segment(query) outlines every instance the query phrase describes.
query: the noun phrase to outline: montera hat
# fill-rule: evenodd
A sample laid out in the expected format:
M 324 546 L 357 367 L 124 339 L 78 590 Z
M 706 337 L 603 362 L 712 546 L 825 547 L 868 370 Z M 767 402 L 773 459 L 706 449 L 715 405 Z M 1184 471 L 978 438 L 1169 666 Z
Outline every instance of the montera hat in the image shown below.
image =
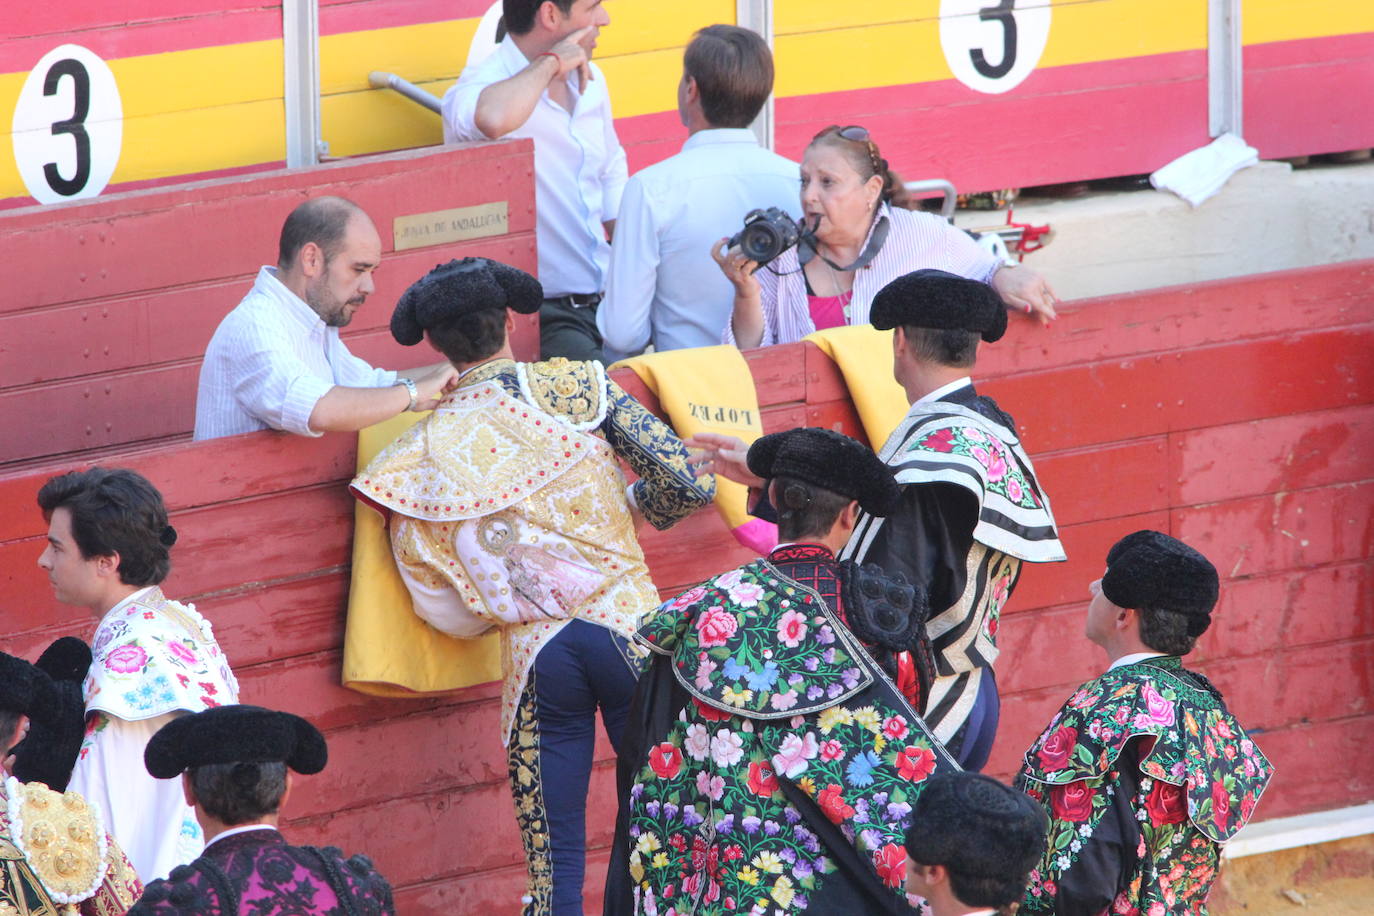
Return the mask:
M 761 437 L 752 444 L 747 455 L 747 463 L 751 472 L 766 479 L 781 477 L 794 478 L 857 501 L 869 515 L 884 517 L 894 511 L 899 498 L 899 489 L 892 472 L 869 448 L 843 434 L 823 428 L 804 427 Z
M 150 774 L 161 779 L 172 778 L 191 768 L 213 764 L 283 762 L 293 770 L 306 775 L 320 772 L 327 763 L 327 747 L 324 737 L 314 726 L 299 716 L 248 705 L 228 705 L 177 718 L 159 730 L 147 744 L 144 755 L 145 766 Z
M 922 865 L 942 865 L 963 876 L 1021 882 L 1020 890 L 1014 892 L 1016 900 L 1024 890 L 1024 881 L 1045 851 L 1048 822 L 1042 807 L 1024 793 L 983 774 L 961 771 L 933 777 L 924 785 L 912 812 L 912 825 L 905 842 L 911 860 Z M 977 906 L 1001 906 L 1010 900 L 962 900 L 967 904 Z
M 81 639 L 68 636 L 54 641 L 31 667 L 36 701 L 26 713 L 31 721 L 25 740 L 14 748 L 15 760 L 12 774 L 21 782 L 41 782 L 58 792 L 66 789 L 85 734 L 85 710 L 82 686 L 92 660 L 91 650 Z
M 521 270 L 486 258 L 468 257 L 439 265 L 409 287 L 397 303 L 391 321 L 392 336 L 401 344 L 411 346 L 421 342 L 425 330 L 453 322 L 467 314 L 495 308 L 507 308 L 521 314 L 537 313 L 543 300 L 543 288 L 538 280 Z
M 1006 308 L 997 293 L 987 284 L 935 269 L 922 269 L 899 277 L 882 288 L 873 299 L 870 311 L 871 324 L 878 330 L 887 330 L 898 326 L 963 330 L 979 334 L 984 341 L 994 342 L 1002 337 L 1007 327 Z
M 1209 627 L 1211 614 L 1219 595 L 1219 576 L 1214 566 L 1205 556 L 1181 541 L 1158 531 L 1140 530 L 1124 537 L 1111 548 L 1107 556 L 1107 570 L 1101 581 L 1102 593 L 1114 604 L 1122 608 L 1168 611 L 1188 615 L 1188 636 L 1198 637 Z

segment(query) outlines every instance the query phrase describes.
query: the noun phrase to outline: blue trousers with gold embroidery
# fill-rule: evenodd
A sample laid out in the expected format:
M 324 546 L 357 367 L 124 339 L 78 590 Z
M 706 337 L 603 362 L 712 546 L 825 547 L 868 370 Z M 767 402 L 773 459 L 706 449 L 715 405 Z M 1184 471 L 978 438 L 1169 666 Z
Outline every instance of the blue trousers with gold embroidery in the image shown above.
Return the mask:
M 594 751 L 596 711 L 599 707 L 609 739 L 617 751 L 639 671 L 623 637 L 606 628 L 575 619 L 539 650 L 517 710 L 508 751 L 510 779 L 528 866 L 528 890 L 524 916 L 583 916 L 582 894 L 586 854 L 586 804 Z

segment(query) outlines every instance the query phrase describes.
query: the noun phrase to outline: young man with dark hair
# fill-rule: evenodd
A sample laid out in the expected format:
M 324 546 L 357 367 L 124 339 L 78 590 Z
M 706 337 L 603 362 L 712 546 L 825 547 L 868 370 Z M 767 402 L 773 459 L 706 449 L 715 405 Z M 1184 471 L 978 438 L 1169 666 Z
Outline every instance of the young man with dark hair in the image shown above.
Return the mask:
M 387 514 L 393 553 L 417 614 L 443 633 L 463 638 L 500 628 L 505 676 L 501 728 L 529 869 L 527 916 L 581 914 L 585 850 L 585 816 L 598 706 L 613 746 L 619 743 L 639 664 L 627 641 L 659 600 L 634 531 L 640 518 L 664 530 L 712 500 L 714 480 L 696 481 L 685 448 L 669 428 L 607 378 L 599 363 L 556 360 L 530 364 L 513 361 L 508 336 L 513 313 L 531 314 L 544 301 L 539 282 L 520 270 L 487 259 L 469 258 L 439 266 L 405 292 L 392 318 L 392 335 L 403 345 L 416 345 L 427 336 L 461 371 L 459 385 L 427 416 L 380 453 L 352 484 L 355 494 Z M 627 488 L 616 457 L 627 461 L 640 478 Z
M 173 870 L 168 879 L 151 882 L 128 916 L 237 916 L 242 913 L 289 913 L 300 916 L 380 916 L 394 913 L 391 887 L 364 855 L 345 859 L 339 849 L 289 846 L 278 829 L 279 811 L 293 784 L 288 768 L 307 776 L 321 771 L 327 763 L 327 744 L 318 730 L 301 717 L 256 706 L 219 707 L 177 719 L 160 730 L 148 744 L 145 760 L 148 773 L 180 789 L 208 837 L 204 853 L 189 864 Z
M 92 641 L 93 656 L 84 686 L 87 731 L 69 784 L 99 812 L 104 825 L 121 843 L 144 881 L 160 876 L 200 852 L 201 832 L 179 792 L 149 778 L 142 765 L 143 750 L 155 731 L 178 715 L 237 700 L 237 683 L 207 621 L 192 607 L 167 599 L 159 586 L 170 570 L 170 547 L 177 541 L 160 494 L 144 477 L 130 470 L 95 468 L 51 478 L 39 491 L 38 504 L 49 523 L 48 543 L 37 564 L 48 573 L 57 601 L 88 610 L 101 619 Z
M 835 559 L 861 512 L 882 516 L 898 504 L 899 492 L 890 470 L 866 447 L 832 430 L 805 428 L 760 437 L 747 452 L 748 467 L 764 482 L 777 509 L 781 544 L 769 556 L 715 577 L 666 603 L 635 637 L 654 658 L 637 689 L 635 711 L 619 753 L 621 810 L 608 878 L 606 916 L 676 912 L 734 912 L 906 913 L 903 844 L 914 804 L 930 775 L 958 769 L 890 679 L 893 649 L 908 643 L 912 619 L 920 620 L 924 596 L 902 580 Z
M 638 354 L 651 342 L 656 350 L 717 345 L 733 307 L 733 286 L 710 262 L 710 249 L 721 237 L 739 230 L 748 211 L 772 208 L 795 214 L 798 206 L 798 164 L 761 147 L 750 127 L 773 89 L 773 61 L 767 43 L 754 31 L 730 25 L 711 25 L 699 31 L 685 49 L 683 72 L 678 88 L 678 112 L 689 135 L 680 152 L 635 174 L 627 183 L 620 206 L 605 298 L 596 317 L 609 359 Z
M 77 792 L 54 790 L 43 782 L 0 776 L 0 914 L 108 916 L 123 914 L 143 890 L 138 877 L 117 843 L 105 834 L 105 828 L 97 813 Z M 62 692 L 45 671 L 16 657 L 0 652 L 0 757 L 21 742 L 31 744 L 36 734 L 29 726 L 61 719 Z
M 610 250 L 609 244 L 627 175 L 626 156 L 616 135 L 605 77 L 591 59 L 600 29 L 611 22 L 602 0 L 504 0 L 503 11 L 507 33 L 495 51 L 481 61 L 466 66 L 457 83 L 446 92 L 442 106 L 445 142 L 530 138 L 535 142 L 536 226 L 540 281 L 545 295 L 540 311 L 542 358 L 561 356 L 576 360 L 602 359 L 596 314 L 605 287 Z
M 932 916 L 1011 916 L 1025 893 L 1030 871 L 1044 854 L 1047 821 L 1042 809 L 1027 795 L 984 775 L 957 771 L 930 780 L 914 805 L 911 827 L 906 838 L 908 891 L 926 902 Z
M 369 216 L 353 202 L 337 197 L 318 197 L 298 205 L 286 219 L 279 239 L 277 267 L 263 266 L 248 296 L 222 320 L 207 349 L 199 379 L 194 438 L 200 440 L 271 428 L 313 437 L 327 431 L 358 430 L 408 410 L 428 409 L 454 380 L 447 362 L 415 369 L 406 378 L 392 371 L 375 369 L 350 352 L 338 335 L 374 290 L 372 275 L 381 259 L 381 240 Z
M 1161 532 L 1145 530 L 1126 536 L 1109 550 L 1105 575 L 1091 584 L 1085 636 L 1105 650 L 1110 665 L 1105 674 L 1079 687 L 1027 752 L 1018 784 L 1043 804 L 1051 819 L 1048 848 L 1032 876 L 1022 911 L 1030 916 L 1095 916 L 1099 914 L 1206 913 L 1205 902 L 1219 865 L 1220 847 L 1247 822 L 1272 773 L 1272 766 L 1228 710 L 1220 693 L 1205 677 L 1182 666 L 1182 660 L 1209 626 L 1220 587 L 1216 570 L 1203 554 Z
M 875 296 L 870 316 L 877 330 L 893 329 L 894 375 L 912 406 L 879 452 L 902 487 L 901 505 L 885 518 L 862 514 L 841 556 L 902 574 L 928 594 L 930 613 L 925 632 L 933 649 L 933 675 L 917 664 L 919 702 L 928 725 L 965 769 L 979 770 L 988 759 L 997 728 L 1000 706 L 993 674 L 999 616 L 1018 580 L 1023 562 L 1052 562 L 1066 559 L 1049 505 L 1010 417 L 990 398 L 977 394 L 970 377 L 979 341 L 996 342 L 1007 329 L 1007 312 L 997 293 L 985 284 L 932 268 L 898 277 Z M 742 443 L 730 437 L 702 433 L 688 444 L 703 447 L 708 467 L 748 486 L 758 483 L 741 464 Z

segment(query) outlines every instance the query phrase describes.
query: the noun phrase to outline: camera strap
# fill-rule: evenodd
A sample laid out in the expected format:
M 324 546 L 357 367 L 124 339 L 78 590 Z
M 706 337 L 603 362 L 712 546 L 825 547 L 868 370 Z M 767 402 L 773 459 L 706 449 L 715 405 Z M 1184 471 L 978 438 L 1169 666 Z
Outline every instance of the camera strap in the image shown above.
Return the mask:
M 812 230 L 803 230 L 798 243 L 798 257 L 800 265 L 804 267 L 809 261 L 818 256 L 833 269 L 839 271 L 856 271 L 868 265 L 876 256 L 881 249 L 890 229 L 889 218 L 885 215 L 880 217 L 870 234 L 868 242 L 858 258 L 848 266 L 840 266 L 818 252 L 818 242 Z

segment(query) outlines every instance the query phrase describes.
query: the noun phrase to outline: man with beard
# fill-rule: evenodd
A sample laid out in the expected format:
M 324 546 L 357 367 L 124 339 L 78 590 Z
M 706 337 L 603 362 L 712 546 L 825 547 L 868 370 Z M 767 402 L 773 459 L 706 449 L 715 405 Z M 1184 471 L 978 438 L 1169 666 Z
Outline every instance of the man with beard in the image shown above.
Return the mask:
M 201 440 L 271 428 L 314 437 L 328 431 L 358 430 L 409 410 L 429 410 L 456 379 L 456 372 L 446 361 L 403 374 L 374 368 L 349 352 L 339 335 L 374 289 L 372 274 L 381 260 L 381 239 L 371 220 L 356 204 L 338 197 L 319 197 L 300 204 L 288 217 L 281 232 L 277 267 L 262 267 L 251 291 L 220 324 L 207 349 L 199 380 L 194 438 Z
M 664 605 L 637 633 L 638 642 L 653 653 L 652 665 L 641 679 L 621 747 L 619 771 L 622 808 L 608 876 L 605 916 L 675 913 L 910 913 L 904 891 L 904 841 L 913 805 L 930 775 L 959 769 L 892 681 L 897 653 L 923 618 L 924 595 L 898 578 L 835 560 L 862 511 L 882 518 L 899 505 L 900 493 L 892 473 L 868 448 L 832 430 L 805 428 L 761 437 L 747 451 L 748 468 L 767 483 L 783 543 L 764 558 L 715 577 Z
M 1274 770 L 1227 708 L 1218 690 L 1203 676 L 1184 667 L 1182 661 L 1209 626 L 1219 590 L 1218 572 L 1204 556 L 1174 537 L 1144 529 L 1122 539 L 1108 551 L 1106 573 L 1092 584 L 1084 634 L 1106 652 L 1110 668 L 1074 692 L 1026 754 L 1017 784 L 1042 804 L 1051 818 L 1047 850 L 1032 874 L 1021 912 L 1033 916 L 1097 916 L 1101 914 L 1207 914 L 1205 902 L 1219 865 L 1220 847 L 1247 823 Z

